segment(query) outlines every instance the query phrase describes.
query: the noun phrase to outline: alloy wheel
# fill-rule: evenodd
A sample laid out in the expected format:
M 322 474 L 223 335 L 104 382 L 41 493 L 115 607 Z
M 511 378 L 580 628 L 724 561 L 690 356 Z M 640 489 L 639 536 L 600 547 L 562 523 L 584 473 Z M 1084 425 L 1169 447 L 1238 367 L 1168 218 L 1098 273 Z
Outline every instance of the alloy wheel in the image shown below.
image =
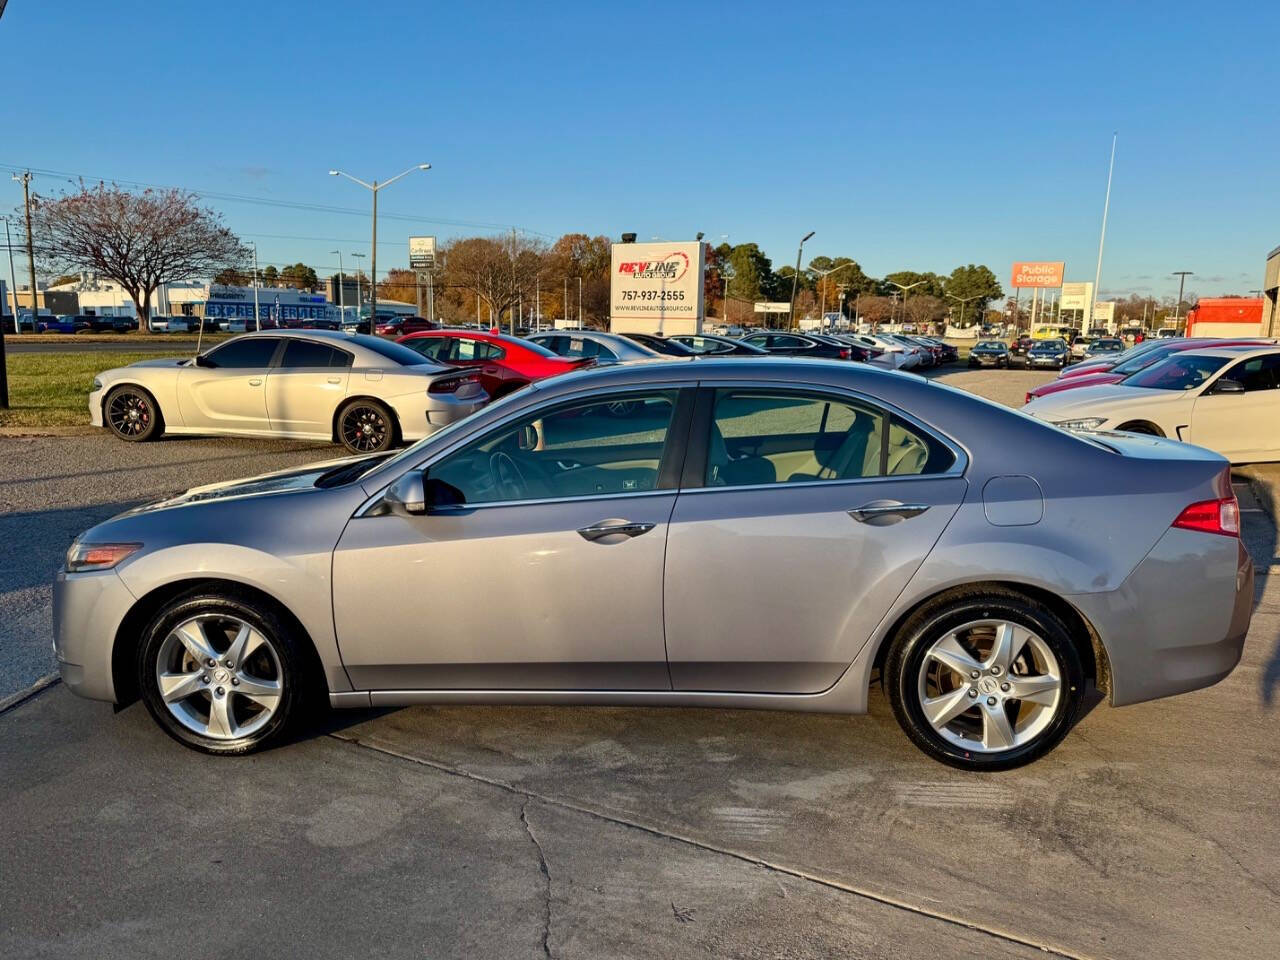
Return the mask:
M 342 440 L 352 449 L 363 452 L 380 450 L 385 446 L 388 437 L 389 425 L 385 417 L 375 408 L 364 406 L 355 406 L 346 412 L 342 421 Z
M 111 397 L 107 413 L 110 426 L 118 434 L 125 437 L 138 437 L 147 430 L 153 419 L 153 412 L 147 398 L 137 392 L 121 391 Z
M 273 644 L 263 632 L 238 617 L 227 614 L 206 614 L 192 617 L 173 628 L 161 644 L 154 667 L 159 695 L 170 714 L 188 730 L 209 739 L 229 741 L 252 735 L 268 723 L 279 707 L 283 692 L 283 669 Z
M 1064 692 L 1063 667 L 1048 644 L 1029 628 L 1006 620 L 981 620 L 969 622 L 943 635 L 930 646 L 920 664 L 917 687 L 921 711 L 936 733 L 957 747 L 976 753 L 997 753 L 1023 746 L 1041 734 L 1053 720 Z

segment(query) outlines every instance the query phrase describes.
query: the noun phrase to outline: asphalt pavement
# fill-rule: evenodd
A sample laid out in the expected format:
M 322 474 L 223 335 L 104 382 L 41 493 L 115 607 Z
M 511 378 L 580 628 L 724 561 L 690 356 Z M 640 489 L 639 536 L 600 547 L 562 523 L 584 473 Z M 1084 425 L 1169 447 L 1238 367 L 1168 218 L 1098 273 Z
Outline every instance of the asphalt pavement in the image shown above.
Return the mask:
M 1267 957 L 1280 955 L 1280 810 L 1276 796 L 1280 694 L 1280 585 L 1275 526 L 1242 487 L 1245 542 L 1259 567 L 1253 624 L 1243 662 L 1224 682 L 1194 694 L 1120 709 L 1097 705 L 1051 755 L 1020 771 L 977 777 L 935 764 L 913 749 L 877 693 L 866 717 L 717 710 L 554 707 L 447 707 L 334 713 L 298 741 L 250 758 L 207 758 L 165 738 L 138 704 L 118 713 L 53 686 L 0 713 L 0 955 L 64 957 L 212 956 L 263 953 L 283 956 L 578 957 Z M 332 455 L 329 445 L 184 440 L 129 446 L 94 437 L 0 440 L 0 657 L 5 677 L 37 674 L 48 661 L 47 582 L 73 533 L 124 506 L 192 485 Z M 1009 403 L 1045 375 L 959 370 L 944 379 Z

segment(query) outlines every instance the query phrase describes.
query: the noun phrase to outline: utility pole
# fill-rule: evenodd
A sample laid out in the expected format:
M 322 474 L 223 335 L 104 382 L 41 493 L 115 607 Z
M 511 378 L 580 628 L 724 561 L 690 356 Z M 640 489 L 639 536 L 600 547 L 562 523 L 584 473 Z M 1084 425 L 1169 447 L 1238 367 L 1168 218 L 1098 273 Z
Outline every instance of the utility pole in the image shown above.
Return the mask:
M 512 295 L 516 297 L 516 230 L 513 226 L 511 233 L 512 281 Z M 513 338 L 515 335 L 515 319 L 514 302 L 509 315 L 509 333 Z
M 580 274 L 578 278 L 578 326 L 580 330 L 583 326 L 582 289 L 582 278 Z
M 340 250 L 336 250 L 331 252 L 331 254 L 336 254 L 339 258 L 338 292 L 339 296 L 340 316 L 339 329 L 342 329 L 345 324 L 344 282 L 342 256 Z
M 258 258 L 256 245 L 256 241 L 250 241 L 253 248 L 253 272 L 254 306 L 255 332 L 261 332 L 259 302 Z
M 795 271 L 793 275 L 793 284 L 790 301 L 789 318 L 789 328 L 793 330 L 797 329 L 797 325 L 794 311 L 803 246 L 817 231 L 811 231 L 801 239 L 798 249 Z
M 33 332 L 37 329 L 36 325 L 38 316 L 36 269 L 34 259 L 29 185 L 32 175 L 29 170 L 20 175 L 14 174 L 11 179 L 22 182 L 23 187 L 26 229 L 26 245 L 30 272 L 31 306 L 33 321 Z M 15 306 L 15 333 L 19 328 L 17 315 Z
M 568 281 L 567 276 L 564 278 L 563 307 L 562 312 L 565 325 L 567 328 L 568 322 Z
M 0 409 L 9 409 L 9 395 L 7 377 L 7 361 L 5 347 L 3 325 L 0 323 Z M 10 284 L 12 291 L 13 315 L 15 327 L 15 334 L 20 333 L 20 326 L 18 322 L 16 283 L 13 261 L 12 248 L 9 226 L 9 217 L 4 217 L 6 232 L 6 247 L 9 263 Z
M 1094 306 L 1100 295 L 1100 274 L 1108 215 L 1116 146 L 1117 134 L 1113 132 L 1113 141 L 1111 150 L 1109 168 L 1105 198 L 1095 279 L 1091 300 L 1082 321 L 1082 330 L 1092 326 Z
M 1176 328 L 1179 321 L 1180 312 L 1180 308 L 1183 298 L 1185 279 L 1186 275 L 1194 275 L 1192 271 L 1175 271 L 1172 275 L 1180 276 L 1180 282 L 1178 299 L 1175 306 L 1174 327 Z

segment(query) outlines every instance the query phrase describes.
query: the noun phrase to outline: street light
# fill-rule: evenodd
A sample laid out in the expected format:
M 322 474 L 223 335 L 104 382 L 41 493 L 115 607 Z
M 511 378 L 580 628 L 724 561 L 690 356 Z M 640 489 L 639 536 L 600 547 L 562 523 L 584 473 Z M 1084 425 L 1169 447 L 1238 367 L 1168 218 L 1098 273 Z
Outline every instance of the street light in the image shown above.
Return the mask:
M 904 285 L 892 280 L 887 281 L 895 287 L 898 287 L 902 294 L 903 307 L 902 314 L 904 320 L 906 315 L 906 306 L 907 296 L 910 290 L 927 282 L 925 279 L 908 285 Z
M 797 326 L 794 314 L 794 309 L 803 248 L 804 244 L 814 235 L 816 231 L 811 231 L 800 240 L 798 250 L 795 271 L 793 275 L 793 286 L 791 294 L 789 314 L 789 322 L 791 329 L 796 329 Z
M 951 294 L 947 294 L 948 297 L 961 303 L 961 313 L 959 326 L 963 327 L 963 323 L 965 307 L 969 301 L 980 298 L 980 295 L 975 295 L 965 298 L 961 298 Z
M 831 274 L 848 267 L 857 265 L 855 260 L 824 271 L 811 267 L 808 268 L 809 272 L 815 273 L 819 275 L 821 281 Z M 825 310 L 826 290 L 824 285 L 822 293 L 822 305 L 821 316 L 825 319 Z
M 256 241 L 250 241 L 253 251 L 253 273 L 254 307 L 255 332 L 261 332 L 259 305 L 258 272 L 258 256 L 257 252 Z
M 1179 322 L 1180 308 L 1183 296 L 1186 275 L 1194 275 L 1192 271 L 1176 271 L 1171 275 L 1176 275 L 1180 277 L 1180 283 L 1178 300 L 1175 306 L 1174 322 L 1173 325 L 1176 328 Z
M 359 313 L 362 301 L 362 290 L 360 276 L 360 272 L 357 268 L 357 292 L 356 315 L 357 331 L 360 323 Z M 350 254 L 353 258 L 363 259 L 367 256 L 362 253 L 354 252 Z M 374 321 L 371 315 L 370 328 L 370 334 L 375 333 Z
M 372 197 L 371 302 L 371 332 L 376 321 L 376 256 L 377 234 L 377 199 L 378 191 L 415 170 L 426 171 L 432 168 L 430 163 L 420 163 L 381 183 L 375 179 L 371 184 L 335 168 L 330 170 L 328 175 L 345 177 L 355 183 L 371 191 Z
M 344 280 L 342 255 L 340 250 L 333 250 L 330 254 L 336 254 L 339 259 L 339 268 L 338 287 L 340 307 L 340 329 L 345 326 Z

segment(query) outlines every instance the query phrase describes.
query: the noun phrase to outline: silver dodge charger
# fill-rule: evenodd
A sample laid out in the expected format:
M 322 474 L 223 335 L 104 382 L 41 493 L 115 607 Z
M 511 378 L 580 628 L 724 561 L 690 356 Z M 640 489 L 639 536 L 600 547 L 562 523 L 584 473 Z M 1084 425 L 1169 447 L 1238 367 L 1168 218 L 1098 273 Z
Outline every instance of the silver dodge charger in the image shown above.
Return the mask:
M 744 359 L 655 361 L 570 373 L 509 396 L 405 449 L 203 488 L 123 514 L 84 533 L 72 546 L 54 588 L 55 649 L 63 680 L 78 695 L 121 704 L 140 698 L 162 728 L 184 744 L 213 753 L 242 753 L 277 740 L 318 702 L 344 707 L 460 702 L 690 705 L 861 713 L 879 681 L 909 739 L 935 759 L 973 771 L 1011 768 L 1044 755 L 1070 730 L 1091 682 L 1117 707 L 1211 685 L 1230 673 L 1240 658 L 1251 614 L 1253 569 L 1242 543 L 1226 460 L 1210 451 L 1159 438 L 1114 433 L 1074 434 L 936 383 L 859 364 Z

